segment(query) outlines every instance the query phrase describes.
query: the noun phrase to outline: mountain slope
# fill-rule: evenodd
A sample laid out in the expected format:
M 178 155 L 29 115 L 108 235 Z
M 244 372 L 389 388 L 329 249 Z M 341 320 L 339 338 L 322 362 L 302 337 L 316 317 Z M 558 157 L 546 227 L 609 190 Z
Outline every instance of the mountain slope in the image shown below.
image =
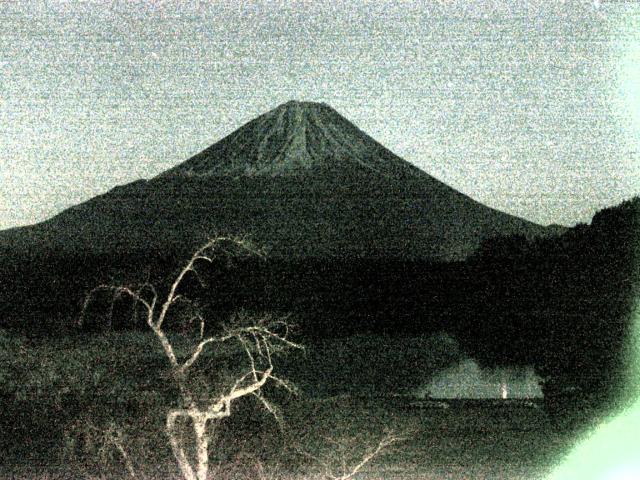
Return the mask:
M 358 171 L 367 171 L 372 174 L 394 177 L 416 176 L 424 173 L 396 156 L 356 127 L 327 105 L 319 103 L 293 101 L 282 105 L 258 117 L 207 149 L 162 175 L 221 176 L 304 176 L 330 173 L 345 176 Z
M 288 102 L 253 120 L 202 152 L 151 180 L 133 182 L 72 208 L 41 224 L 0 233 L 0 249 L 7 251 L 49 249 L 69 254 L 80 251 L 113 254 L 144 248 L 181 254 L 215 233 L 249 234 L 275 256 L 298 257 L 399 257 L 445 261 L 461 259 L 471 254 L 483 239 L 497 235 L 520 234 L 527 236 L 545 235 L 548 231 L 543 227 L 485 206 L 440 182 L 397 156 L 365 134 L 330 107 L 318 103 Z

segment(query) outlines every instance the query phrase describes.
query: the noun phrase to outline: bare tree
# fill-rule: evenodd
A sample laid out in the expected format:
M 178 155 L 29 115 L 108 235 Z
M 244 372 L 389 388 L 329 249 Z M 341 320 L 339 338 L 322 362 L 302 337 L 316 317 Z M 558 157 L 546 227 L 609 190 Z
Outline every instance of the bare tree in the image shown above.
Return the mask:
M 379 456 L 384 454 L 394 444 L 405 441 L 407 437 L 403 435 L 399 435 L 392 431 L 382 436 L 377 444 L 371 444 L 363 447 L 359 439 L 355 438 L 344 438 L 338 439 L 331 437 L 324 437 L 325 442 L 330 448 L 328 455 L 322 456 L 314 455 L 302 449 L 298 448 L 298 452 L 304 456 L 309 458 L 322 467 L 324 479 L 333 480 L 350 480 L 356 476 L 365 466 Z
M 170 367 L 169 378 L 176 383 L 180 393 L 180 406 L 169 410 L 166 417 L 166 430 L 172 450 L 182 474 L 186 480 L 206 480 L 209 469 L 209 437 L 207 432 L 210 422 L 231 416 L 234 401 L 246 396 L 255 396 L 272 415 L 277 416 L 276 409 L 261 395 L 261 389 L 269 382 L 274 382 L 290 390 L 290 385 L 275 375 L 272 357 L 275 352 L 287 348 L 302 348 L 289 339 L 289 326 L 284 319 L 264 316 L 247 321 L 246 317 L 239 316 L 240 322 L 222 328 L 218 335 L 207 336 L 207 320 L 198 306 L 179 291 L 187 275 L 193 275 L 202 283 L 197 267 L 204 263 L 212 264 L 216 255 L 228 255 L 235 248 L 252 255 L 263 255 L 249 241 L 233 237 L 217 237 L 198 248 L 174 279 L 165 298 L 161 301 L 155 287 L 149 282 L 133 285 L 101 285 L 93 289 L 87 297 L 79 323 L 83 324 L 85 312 L 93 296 L 101 290 L 113 293 L 112 302 L 123 296 L 130 297 L 146 314 L 146 323 L 159 342 Z M 197 395 L 190 380 L 191 373 L 207 349 L 216 346 L 220 347 L 234 341 L 244 354 L 247 367 L 230 384 L 212 397 Z M 197 338 L 179 354 L 167 335 L 165 327 L 170 308 L 180 302 L 188 303 L 192 320 L 199 323 Z M 189 460 L 185 446 L 177 431 L 178 422 L 190 422 L 195 441 L 195 463 Z

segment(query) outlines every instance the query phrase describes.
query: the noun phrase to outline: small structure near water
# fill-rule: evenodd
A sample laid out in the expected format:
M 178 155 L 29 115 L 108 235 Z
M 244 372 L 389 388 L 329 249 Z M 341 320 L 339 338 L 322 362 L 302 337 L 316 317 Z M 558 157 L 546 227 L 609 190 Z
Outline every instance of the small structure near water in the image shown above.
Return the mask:
M 505 401 L 508 397 L 508 390 L 506 381 L 502 381 L 500 385 L 501 398 Z
M 543 395 L 540 384 L 541 380 L 532 367 L 509 367 L 490 369 L 483 369 L 472 359 L 465 359 L 454 366 L 442 371 L 434 376 L 429 383 L 416 390 L 415 394 L 418 398 L 434 400 L 457 399 L 492 399 L 504 401 L 531 399 L 542 399 Z

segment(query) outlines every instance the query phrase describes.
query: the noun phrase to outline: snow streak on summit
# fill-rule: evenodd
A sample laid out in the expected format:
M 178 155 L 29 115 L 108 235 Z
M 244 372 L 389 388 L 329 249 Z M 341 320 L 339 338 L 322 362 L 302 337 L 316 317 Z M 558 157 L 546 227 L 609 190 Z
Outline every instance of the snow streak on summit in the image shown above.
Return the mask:
M 322 103 L 290 101 L 256 118 L 215 144 L 162 175 L 233 176 L 297 176 L 331 172 L 336 175 L 340 170 L 343 174 L 359 170 L 381 175 L 400 178 L 408 176 L 425 175 L 420 170 L 401 159 L 360 130 L 328 105 Z

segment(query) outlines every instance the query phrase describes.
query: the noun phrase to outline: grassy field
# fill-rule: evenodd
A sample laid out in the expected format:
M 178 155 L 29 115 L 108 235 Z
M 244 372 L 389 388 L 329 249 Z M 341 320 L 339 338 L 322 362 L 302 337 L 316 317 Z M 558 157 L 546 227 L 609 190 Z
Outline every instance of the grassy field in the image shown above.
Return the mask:
M 323 478 L 324 466 L 337 473 L 342 464 L 355 465 L 389 430 L 406 438 L 364 467 L 356 478 L 378 479 L 541 479 L 575 440 L 575 432 L 547 414 L 541 404 L 481 402 L 451 402 L 447 408 L 415 408 L 406 397 L 344 395 L 329 398 L 291 397 L 270 389 L 266 393 L 280 405 L 284 421 L 281 427 L 252 400 L 239 404 L 235 414 L 212 430 L 212 478 Z M 116 478 L 126 474 L 120 453 L 105 440 L 105 432 L 116 432 L 141 478 L 180 478 L 163 432 L 164 413 L 176 396 L 165 376 L 164 363 L 152 336 L 140 333 L 119 333 L 73 336 L 66 338 L 31 338 L 0 331 L 0 431 L 0 478 Z

